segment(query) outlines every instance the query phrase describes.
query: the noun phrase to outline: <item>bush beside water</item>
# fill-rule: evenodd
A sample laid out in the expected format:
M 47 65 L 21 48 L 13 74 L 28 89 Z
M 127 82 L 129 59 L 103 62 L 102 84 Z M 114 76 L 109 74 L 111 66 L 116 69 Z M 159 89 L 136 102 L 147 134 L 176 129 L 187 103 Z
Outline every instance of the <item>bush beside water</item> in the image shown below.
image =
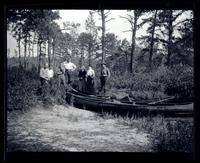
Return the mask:
M 50 88 L 45 87 L 45 89 L 48 89 L 50 93 L 45 97 L 42 97 L 41 92 L 40 85 L 40 81 L 38 75 L 37 69 L 27 70 L 26 71 L 21 68 L 17 67 L 7 68 L 7 109 L 10 110 L 22 110 L 27 109 L 38 104 L 39 101 L 41 101 L 45 104 L 50 104 L 54 102 L 58 104 L 65 104 L 65 90 L 64 88 L 58 89 L 57 82 L 58 84 L 58 80 L 55 76 L 55 80 L 53 81 L 52 88 L 49 89 Z
M 176 152 L 193 153 L 194 151 L 194 130 L 193 121 L 188 119 L 168 119 L 161 116 L 136 118 L 134 116 L 130 117 L 126 116 L 127 117 L 123 117 L 116 115 L 112 115 L 108 113 L 103 113 L 102 117 L 106 119 L 115 118 L 117 119 L 119 123 L 133 128 L 137 128 L 139 132 L 140 131 L 143 131 L 149 134 L 149 138 L 151 143 L 152 150 L 155 152 Z
M 108 82 L 108 88 L 125 89 L 129 89 L 133 91 L 132 96 L 135 98 L 149 99 L 150 98 L 164 98 L 167 96 L 177 96 L 181 98 L 185 97 L 190 98 L 194 98 L 193 90 L 194 90 L 193 68 L 189 66 L 182 65 L 180 64 L 169 68 L 165 66 L 161 66 L 156 69 L 155 71 L 149 72 L 138 73 L 134 72 L 133 74 L 125 73 L 122 74 L 118 72 L 113 72 L 111 77 Z
M 37 103 L 37 99 L 36 92 L 39 84 L 38 75 L 33 71 L 24 71 L 24 70 L 17 67 L 13 67 L 13 68 L 7 70 L 7 109 L 10 110 L 21 110 L 26 109 L 30 107 L 35 105 Z

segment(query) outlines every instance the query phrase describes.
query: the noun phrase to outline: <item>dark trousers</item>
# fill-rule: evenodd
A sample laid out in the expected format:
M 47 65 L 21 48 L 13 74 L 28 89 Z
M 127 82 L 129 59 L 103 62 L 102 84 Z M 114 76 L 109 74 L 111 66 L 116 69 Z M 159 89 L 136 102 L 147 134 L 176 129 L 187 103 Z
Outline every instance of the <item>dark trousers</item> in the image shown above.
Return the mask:
M 66 73 L 68 80 L 68 84 L 72 83 L 71 82 L 71 76 L 69 71 L 67 70 L 66 69 Z
M 106 76 L 102 76 L 100 77 L 101 85 L 100 91 L 102 91 L 103 90 L 105 94 L 106 90 L 106 83 L 107 77 Z
M 61 86 L 61 82 L 66 88 L 65 75 L 64 74 L 60 74 L 59 76 L 58 74 L 58 82 L 59 88 Z
M 45 84 L 46 80 L 45 79 L 40 77 L 41 86 L 43 86 Z
M 49 84 L 47 80 L 43 78 L 40 78 L 41 86 L 41 93 L 43 97 L 46 97 L 48 95 L 49 91 Z
M 90 77 L 88 77 L 86 82 L 85 89 L 86 93 L 89 94 L 95 94 L 95 85 L 94 87 L 95 83 L 94 85 L 94 79 Z
M 86 84 L 86 80 L 84 79 L 79 79 L 79 90 L 84 93 L 87 92 L 85 90 Z

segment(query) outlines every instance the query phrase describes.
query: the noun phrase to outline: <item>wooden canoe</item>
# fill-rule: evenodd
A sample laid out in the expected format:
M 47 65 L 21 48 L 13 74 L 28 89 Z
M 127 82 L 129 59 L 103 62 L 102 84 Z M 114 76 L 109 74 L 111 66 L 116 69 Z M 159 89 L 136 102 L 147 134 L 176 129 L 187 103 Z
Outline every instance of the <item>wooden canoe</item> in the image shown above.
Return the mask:
M 180 104 L 176 103 L 170 103 L 164 102 L 166 103 L 158 102 L 143 103 L 135 102 L 133 100 L 132 104 L 130 101 L 125 102 L 121 102 L 121 101 L 116 99 L 112 99 L 109 97 L 90 95 L 86 95 L 79 92 L 73 89 L 65 94 L 67 94 L 67 101 L 73 103 L 73 105 L 79 108 L 96 111 L 108 111 L 114 113 L 114 112 L 126 114 L 134 114 L 139 116 L 156 115 L 161 115 L 171 117 L 171 116 L 182 117 L 186 116 L 189 117 L 193 116 L 193 103 L 184 103 Z M 166 101 L 164 100 L 159 100 L 162 101 Z

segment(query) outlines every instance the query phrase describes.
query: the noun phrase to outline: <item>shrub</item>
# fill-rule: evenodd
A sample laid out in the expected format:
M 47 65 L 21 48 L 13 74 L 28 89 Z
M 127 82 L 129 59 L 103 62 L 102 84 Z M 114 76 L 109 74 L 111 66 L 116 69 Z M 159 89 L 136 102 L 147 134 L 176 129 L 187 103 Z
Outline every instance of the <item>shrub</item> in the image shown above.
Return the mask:
M 194 143 L 193 132 L 193 127 L 191 123 L 186 121 L 181 120 L 177 120 L 175 121 L 165 122 L 164 128 L 160 128 L 160 127 L 156 129 L 158 131 L 154 132 L 153 131 L 154 135 L 152 139 L 153 140 L 152 142 L 155 150 L 161 152 L 184 152 L 191 153 L 193 150 L 194 146 L 193 141 Z
M 166 83 L 165 89 L 165 93 L 169 94 L 170 95 L 178 95 L 180 97 L 186 97 L 193 98 L 194 96 L 194 92 L 193 94 L 194 88 L 194 83 L 193 68 L 188 66 L 178 65 L 174 65 L 176 66 L 172 67 L 173 75 L 171 75 L 171 79 L 170 81 Z
M 194 132 L 193 124 L 191 121 L 187 120 L 180 120 L 182 119 L 176 120 L 170 120 L 165 118 L 161 116 L 151 117 L 144 117 L 136 118 L 134 116 L 130 117 L 116 117 L 117 119 L 121 124 L 136 128 L 141 131 L 142 131 L 146 132 L 150 134 L 150 138 L 152 149 L 157 152 L 183 152 L 192 153 L 194 149 L 194 136 L 193 138 Z M 107 117 L 109 117 L 108 114 Z
M 36 92 L 38 87 L 39 81 L 37 78 L 33 78 L 34 75 L 38 73 L 34 72 L 24 71 L 23 69 L 15 67 L 12 68 L 7 70 L 7 106 L 8 110 L 22 109 L 26 109 L 36 104 L 37 100 Z
M 150 72 L 140 72 L 131 74 L 127 72 L 121 73 L 117 72 L 113 72 L 111 77 L 108 81 L 108 85 L 107 83 L 108 88 L 125 89 L 129 89 L 136 92 L 140 92 L 138 97 L 142 97 L 144 99 L 149 98 L 153 98 L 153 95 L 157 97 L 164 94 L 169 95 L 176 95 L 182 97 L 188 97 L 192 98 L 194 96 L 193 93 L 194 88 L 193 77 L 193 68 L 189 66 L 185 66 L 180 64 L 170 68 L 166 66 L 162 65 L 157 68 L 157 69 Z

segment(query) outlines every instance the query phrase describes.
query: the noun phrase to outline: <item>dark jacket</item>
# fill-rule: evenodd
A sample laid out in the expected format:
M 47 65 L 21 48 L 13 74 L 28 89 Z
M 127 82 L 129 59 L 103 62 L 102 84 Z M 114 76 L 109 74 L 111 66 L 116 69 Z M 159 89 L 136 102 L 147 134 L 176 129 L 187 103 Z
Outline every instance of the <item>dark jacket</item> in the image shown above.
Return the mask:
M 103 68 L 102 71 L 101 76 L 105 76 L 104 77 L 110 76 L 110 70 L 106 67 L 107 68 Z
M 79 79 L 84 79 L 85 81 L 86 77 L 86 72 L 87 74 L 86 70 L 80 70 L 78 75 Z

